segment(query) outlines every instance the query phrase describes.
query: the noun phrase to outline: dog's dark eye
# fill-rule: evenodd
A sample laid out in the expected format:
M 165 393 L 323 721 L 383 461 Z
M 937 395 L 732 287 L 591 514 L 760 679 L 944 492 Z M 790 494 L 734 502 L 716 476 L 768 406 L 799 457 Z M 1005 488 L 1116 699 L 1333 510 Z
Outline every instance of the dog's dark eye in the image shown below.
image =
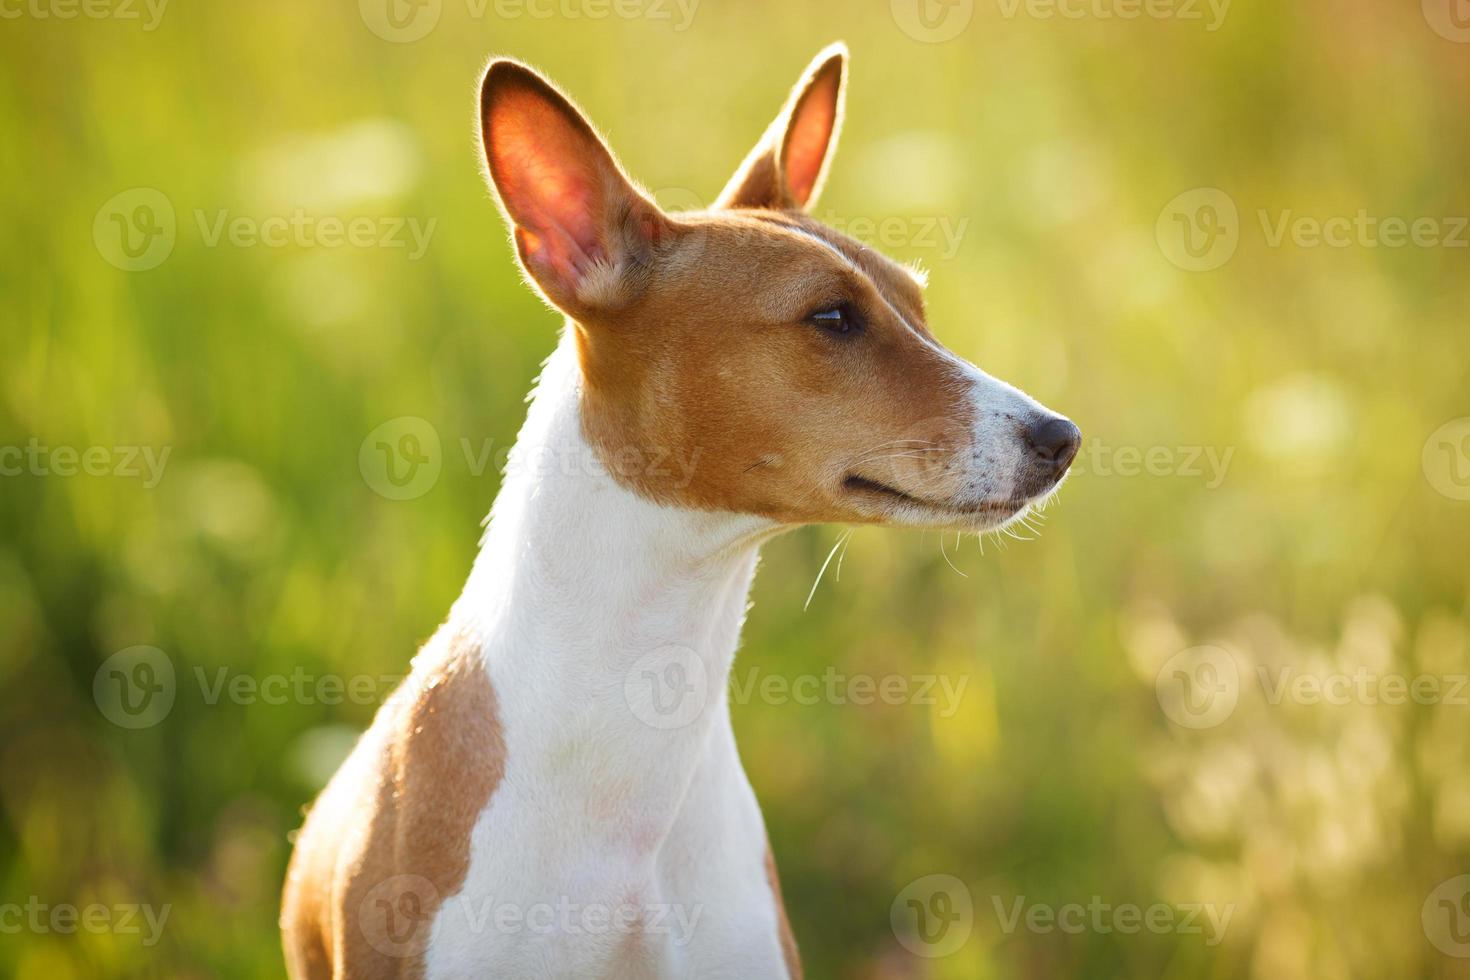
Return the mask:
M 854 312 L 847 305 L 840 305 L 833 307 L 825 308 L 813 313 L 807 318 L 809 322 L 830 332 L 838 334 L 847 334 L 857 329 L 860 325 Z

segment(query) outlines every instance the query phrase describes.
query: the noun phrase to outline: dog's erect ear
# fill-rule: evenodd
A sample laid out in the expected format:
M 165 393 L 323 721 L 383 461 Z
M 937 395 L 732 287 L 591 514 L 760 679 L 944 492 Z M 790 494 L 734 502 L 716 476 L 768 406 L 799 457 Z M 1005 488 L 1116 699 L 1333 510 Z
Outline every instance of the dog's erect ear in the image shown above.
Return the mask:
M 848 50 L 840 41 L 823 50 L 807 69 L 782 111 L 719 196 L 717 207 L 731 208 L 805 209 L 811 206 L 820 192 L 840 129 L 846 85 Z
M 593 127 L 567 98 L 530 68 L 511 60 L 492 61 L 481 84 L 481 132 L 492 184 L 511 224 L 521 263 L 549 301 L 574 317 L 620 308 L 634 298 L 645 283 L 657 244 L 671 231 L 663 212 L 633 186 Z

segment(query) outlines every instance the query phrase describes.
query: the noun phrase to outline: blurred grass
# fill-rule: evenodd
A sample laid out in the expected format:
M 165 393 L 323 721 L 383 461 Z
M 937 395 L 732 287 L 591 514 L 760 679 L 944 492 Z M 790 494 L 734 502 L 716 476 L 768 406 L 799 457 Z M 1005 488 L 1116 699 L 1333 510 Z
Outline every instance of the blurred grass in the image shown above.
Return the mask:
M 25 930 L 0 942 L 0 972 L 28 980 L 92 976 L 269 977 L 281 974 L 274 918 L 289 829 L 371 704 L 207 704 L 193 674 L 397 675 L 458 593 L 499 476 L 475 472 L 461 450 L 508 447 L 558 322 L 522 287 L 480 173 L 472 102 L 479 69 L 492 52 L 538 63 L 580 100 L 639 179 L 673 199 L 712 198 L 819 46 L 842 36 L 855 52 L 847 128 L 820 213 L 840 221 L 908 219 L 891 253 L 929 267 L 931 325 L 957 351 L 1080 421 L 1090 445 L 1037 543 L 976 544 L 865 529 L 805 613 L 801 604 L 839 529 L 806 529 L 768 547 L 736 670 L 788 678 L 837 671 L 965 678 L 962 708 L 949 717 L 923 705 L 739 704 L 734 712 L 747 768 L 761 797 L 809 975 L 877 977 L 1450 977 L 1470 971 L 1426 941 L 1419 906 L 1438 882 L 1470 870 L 1470 714 L 1463 705 L 1281 707 L 1247 697 L 1227 725 L 1191 733 L 1165 719 L 1153 687 L 1160 660 L 1196 642 L 1227 642 L 1247 663 L 1354 664 L 1366 648 L 1378 672 L 1464 672 L 1470 505 L 1437 493 L 1420 465 L 1428 434 L 1469 411 L 1466 250 L 1270 247 L 1256 215 L 1466 215 L 1470 48 L 1432 32 L 1415 5 L 1233 5 L 1220 31 L 1182 21 L 1013 17 L 984 2 L 959 38 L 926 45 L 899 31 L 887 5 L 705 1 L 684 32 L 663 20 L 481 17 L 450 0 L 436 30 L 414 44 L 381 41 L 351 4 L 261 2 L 245 6 L 172 3 L 153 32 L 132 21 L 23 17 L 0 21 L 0 178 L 7 189 L 0 269 L 0 445 L 169 447 L 164 479 L 23 474 L 0 479 L 0 902 L 151 903 L 172 909 L 161 939 Z M 989 897 L 1058 906 L 1099 896 L 1112 903 L 1230 901 L 1240 910 L 1219 947 L 1192 935 L 1002 932 Z M 436 222 L 421 261 L 400 249 L 209 246 L 196 217 L 288 215 L 294 211 Z M 976 898 L 975 934 L 956 955 L 928 961 L 907 954 L 889 925 L 889 906 L 908 881 L 934 872 L 958 876 Z M 108 655 L 139 643 L 162 648 L 179 670 L 179 698 L 164 724 L 133 732 L 110 723 L 92 700 L 93 676 Z M 431 493 L 407 503 L 382 499 L 358 473 L 358 445 L 381 422 L 404 414 L 428 419 L 443 439 L 443 473 Z M 1199 186 L 1224 189 L 1240 207 L 1240 250 L 1223 268 L 1194 274 L 1173 266 L 1153 233 L 1164 204 Z M 157 269 L 120 272 L 92 241 L 93 217 L 113 195 L 143 186 L 163 192 L 179 217 L 175 250 Z M 1232 452 L 1223 480 L 1116 473 L 1120 447 Z M 961 230 L 952 254 L 923 229 Z

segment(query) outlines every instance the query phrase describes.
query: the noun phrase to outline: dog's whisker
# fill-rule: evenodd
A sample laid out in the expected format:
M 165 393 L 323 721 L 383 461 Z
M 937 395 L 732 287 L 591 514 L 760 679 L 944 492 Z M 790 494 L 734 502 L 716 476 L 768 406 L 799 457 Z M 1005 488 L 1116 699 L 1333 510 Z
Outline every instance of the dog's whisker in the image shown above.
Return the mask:
M 838 565 L 835 574 L 835 581 L 840 583 L 840 577 L 843 563 L 847 551 L 847 547 L 851 540 L 856 529 L 851 527 L 843 539 L 843 548 L 838 558 Z
M 846 535 L 836 542 L 823 563 L 811 588 L 803 607 L 803 612 L 808 609 L 823 576 L 827 568 L 830 564 L 834 556 L 842 545 Z M 850 535 L 851 531 L 847 533 Z
M 941 554 L 949 567 L 963 578 L 968 578 L 968 575 L 958 568 L 949 557 L 945 548 L 945 532 L 939 531 L 939 541 Z

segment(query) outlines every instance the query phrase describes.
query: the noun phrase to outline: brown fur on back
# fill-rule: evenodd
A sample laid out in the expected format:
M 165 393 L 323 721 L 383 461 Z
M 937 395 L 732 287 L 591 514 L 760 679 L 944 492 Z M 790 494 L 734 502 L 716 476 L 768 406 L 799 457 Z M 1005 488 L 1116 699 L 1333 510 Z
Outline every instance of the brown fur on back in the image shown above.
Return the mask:
M 410 677 L 385 705 L 350 757 L 315 803 L 297 839 L 283 895 L 282 926 L 288 972 L 294 980 L 419 980 L 424 974 L 424 955 L 434 911 L 461 888 L 470 860 L 470 832 L 504 774 L 505 748 L 497 713 L 495 693 L 475 646 L 463 637 L 443 630 L 420 651 Z

